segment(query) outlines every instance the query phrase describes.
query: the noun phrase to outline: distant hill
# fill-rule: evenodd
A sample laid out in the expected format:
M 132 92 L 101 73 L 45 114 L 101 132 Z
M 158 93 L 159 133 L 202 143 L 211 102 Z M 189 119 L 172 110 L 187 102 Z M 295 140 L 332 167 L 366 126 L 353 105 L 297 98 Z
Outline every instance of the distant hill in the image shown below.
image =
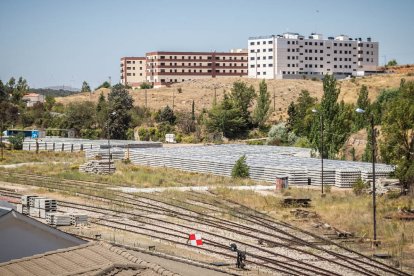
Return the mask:
M 82 90 L 78 88 L 76 88 L 69 86 L 61 85 L 63 86 L 54 86 L 44 87 L 44 89 L 58 90 L 62 90 L 75 92 L 79 92 Z
M 77 94 L 81 91 L 79 89 L 75 90 L 75 88 L 67 87 L 64 88 L 71 88 L 69 89 L 63 89 L 63 87 L 61 86 L 55 86 L 57 87 L 39 88 L 36 89 L 32 88 L 31 87 L 30 92 L 32 92 L 46 96 L 61 97 L 71 96 L 72 95 Z

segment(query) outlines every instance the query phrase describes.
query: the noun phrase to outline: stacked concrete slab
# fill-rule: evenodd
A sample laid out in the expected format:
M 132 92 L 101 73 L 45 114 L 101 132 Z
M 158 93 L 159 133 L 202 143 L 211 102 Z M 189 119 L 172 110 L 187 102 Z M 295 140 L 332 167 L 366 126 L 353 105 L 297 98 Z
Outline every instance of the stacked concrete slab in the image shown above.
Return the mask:
M 88 149 L 91 150 L 108 149 L 108 140 L 97 140 L 64 138 L 50 137 L 46 137 L 38 140 L 32 139 L 26 139 L 23 143 L 23 150 L 36 151 L 37 147 L 41 151 L 58 151 L 73 152 L 84 151 Z M 127 140 L 110 140 L 111 148 L 122 148 L 124 152 L 128 149 L 135 148 L 154 148 L 162 147 L 162 143 L 160 142 L 135 141 Z
M 113 160 L 103 159 L 105 160 L 90 160 L 84 164 L 78 167 L 80 172 L 98 174 L 113 174 L 115 171 L 115 166 Z
M 287 147 L 263 146 L 233 145 L 217 145 L 213 146 L 203 146 L 149 149 L 130 150 L 130 160 L 135 164 L 158 167 L 168 167 L 193 172 L 208 173 L 216 175 L 230 176 L 233 167 L 236 161 L 244 154 L 247 159 L 247 163 L 250 168 L 250 177 L 255 180 L 265 181 L 274 183 L 277 178 L 288 177 L 290 185 L 306 185 L 310 182 L 313 185 L 321 185 L 321 160 L 316 158 L 311 158 L 310 149 Z M 372 172 L 370 176 L 370 172 L 371 163 L 334 160 L 324 160 L 324 184 L 329 185 L 334 185 L 340 187 L 349 187 L 359 178 L 366 180 L 372 179 Z M 384 164 L 377 164 L 377 173 L 378 177 L 385 177 L 394 171 L 394 167 Z

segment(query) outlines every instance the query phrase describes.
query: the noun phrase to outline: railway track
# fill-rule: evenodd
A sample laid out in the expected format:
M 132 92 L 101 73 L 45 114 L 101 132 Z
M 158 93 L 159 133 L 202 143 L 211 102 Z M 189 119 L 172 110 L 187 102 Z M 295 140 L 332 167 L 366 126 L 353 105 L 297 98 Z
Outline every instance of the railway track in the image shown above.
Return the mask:
M 181 245 L 188 234 L 189 230 L 203 233 L 206 246 L 202 250 L 207 249 L 210 253 L 230 258 L 228 242 L 234 242 L 247 248 L 251 265 L 281 273 L 304 275 L 341 275 L 345 274 L 374 275 L 408 275 L 396 269 L 345 248 L 340 247 L 343 253 L 338 253 L 326 247 L 338 245 L 322 238 L 322 247 L 311 241 L 321 241 L 319 237 L 293 228 L 289 224 L 282 223 L 246 207 L 240 206 L 233 202 L 226 202 L 227 209 L 219 208 L 197 196 L 191 196 L 191 200 L 187 202 L 179 202 L 170 198 L 170 202 L 155 196 L 143 195 L 135 196 L 116 191 L 110 191 L 107 196 L 101 195 L 103 189 L 112 186 L 99 183 L 67 180 L 61 181 L 55 178 L 32 175 L 11 175 L 5 176 L 3 173 L 0 177 L 13 180 L 17 183 L 43 187 L 59 191 L 67 192 L 83 186 L 82 192 L 77 195 L 91 198 L 123 208 L 128 208 L 132 211 L 115 211 L 108 208 L 62 202 L 60 204 L 66 204 L 73 209 L 87 210 L 116 218 L 129 218 L 129 222 L 122 222 L 114 220 L 102 220 L 98 223 L 116 229 L 122 229 L 138 233 Z M 208 213 L 217 213 L 220 209 L 233 215 L 234 221 L 215 217 Z M 149 214 L 161 216 L 172 216 L 181 223 L 174 223 L 170 221 L 152 218 Z M 259 239 L 267 243 L 272 244 L 274 248 L 264 248 L 253 243 Z M 294 252 L 303 259 L 290 257 L 288 252 Z M 297 237 L 287 230 L 298 231 L 301 237 Z M 234 206 L 238 206 L 238 213 L 228 211 Z M 206 212 L 197 212 L 201 204 Z M 188 223 L 197 224 L 197 227 L 190 227 Z M 214 233 L 212 229 L 219 229 L 219 233 Z M 277 253 L 287 251 L 286 255 Z M 142 224 L 147 228 L 144 232 Z M 156 231 L 161 231 L 155 236 Z M 11 191 L 1 191 L 6 193 Z

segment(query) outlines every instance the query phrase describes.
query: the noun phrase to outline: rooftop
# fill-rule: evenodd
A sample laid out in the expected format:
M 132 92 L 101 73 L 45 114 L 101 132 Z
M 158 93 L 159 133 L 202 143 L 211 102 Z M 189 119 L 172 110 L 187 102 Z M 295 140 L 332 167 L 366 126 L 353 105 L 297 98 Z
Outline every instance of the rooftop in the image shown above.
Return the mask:
M 168 271 L 157 265 L 151 264 L 129 254 L 126 250 L 101 242 L 91 242 L 86 244 L 64 249 L 57 250 L 3 263 L 0 263 L 0 275 L 6 276 L 11 275 L 22 275 L 45 276 L 49 275 L 53 276 L 64 275 L 143 275 L 151 276 L 156 275 L 179 275 Z

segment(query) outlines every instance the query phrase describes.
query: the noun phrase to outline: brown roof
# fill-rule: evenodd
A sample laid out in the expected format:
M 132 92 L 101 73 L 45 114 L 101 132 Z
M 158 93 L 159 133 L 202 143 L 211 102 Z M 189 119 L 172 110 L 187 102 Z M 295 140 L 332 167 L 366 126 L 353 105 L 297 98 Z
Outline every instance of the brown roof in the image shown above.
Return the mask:
M 158 265 L 146 262 L 131 255 L 124 249 L 101 242 L 90 242 L 90 243 L 69 248 L 53 251 L 3 263 L 0 263 L 0 275 L 5 276 L 25 275 L 44 276 L 51 275 L 55 276 L 84 275 L 145 275 L 150 276 L 159 275 L 174 276 L 178 275 L 163 268 Z

